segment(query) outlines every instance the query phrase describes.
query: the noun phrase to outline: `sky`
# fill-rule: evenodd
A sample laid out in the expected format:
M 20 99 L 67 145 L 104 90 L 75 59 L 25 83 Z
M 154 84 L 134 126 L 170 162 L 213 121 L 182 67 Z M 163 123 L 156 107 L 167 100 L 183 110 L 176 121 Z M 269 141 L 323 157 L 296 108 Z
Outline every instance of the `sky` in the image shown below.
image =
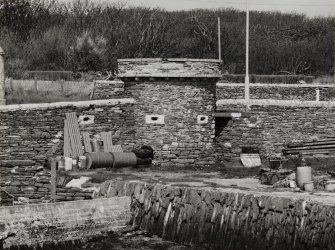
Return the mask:
M 250 10 L 266 11 L 270 10 L 271 11 L 289 12 L 303 13 L 310 17 L 323 16 L 335 16 L 335 0 L 248 0 L 249 2 Z M 121 0 L 122 1 L 126 1 L 127 5 L 151 7 L 157 7 L 169 10 L 188 10 L 198 8 L 234 8 L 242 10 L 245 10 L 246 6 L 246 0 Z M 107 0 L 107 2 L 116 2 L 120 0 Z

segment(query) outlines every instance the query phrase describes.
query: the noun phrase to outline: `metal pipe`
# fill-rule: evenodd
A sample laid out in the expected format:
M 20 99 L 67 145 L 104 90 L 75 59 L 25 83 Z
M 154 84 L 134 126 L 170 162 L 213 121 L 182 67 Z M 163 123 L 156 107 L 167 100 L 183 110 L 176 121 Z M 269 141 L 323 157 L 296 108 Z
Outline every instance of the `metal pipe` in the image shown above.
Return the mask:
M 6 104 L 5 99 L 5 77 L 4 60 L 4 56 L 5 54 L 2 48 L 0 46 L 0 105 L 4 105 Z
M 221 34 L 220 21 L 220 17 L 218 17 L 218 52 L 219 56 L 218 54 L 219 60 L 223 59 L 221 57 Z
M 246 68 L 245 85 L 245 100 L 248 101 L 249 101 L 250 97 L 249 84 L 249 4 L 248 0 L 246 0 Z

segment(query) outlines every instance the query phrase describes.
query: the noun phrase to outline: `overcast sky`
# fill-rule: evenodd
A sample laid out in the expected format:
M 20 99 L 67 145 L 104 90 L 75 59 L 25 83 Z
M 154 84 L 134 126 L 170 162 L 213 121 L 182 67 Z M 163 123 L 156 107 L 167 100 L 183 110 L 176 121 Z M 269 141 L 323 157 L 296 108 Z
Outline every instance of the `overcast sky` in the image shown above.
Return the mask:
M 265 10 L 287 12 L 291 12 L 304 13 L 309 16 L 335 16 L 335 0 L 249 0 L 250 10 Z M 222 8 L 220 7 L 228 8 L 230 7 L 239 9 L 244 10 L 245 6 L 246 0 L 121 0 L 126 2 L 130 5 L 139 6 L 154 7 L 158 7 L 163 8 L 169 10 L 187 10 L 197 8 Z M 107 2 L 116 2 L 120 0 L 107 0 Z

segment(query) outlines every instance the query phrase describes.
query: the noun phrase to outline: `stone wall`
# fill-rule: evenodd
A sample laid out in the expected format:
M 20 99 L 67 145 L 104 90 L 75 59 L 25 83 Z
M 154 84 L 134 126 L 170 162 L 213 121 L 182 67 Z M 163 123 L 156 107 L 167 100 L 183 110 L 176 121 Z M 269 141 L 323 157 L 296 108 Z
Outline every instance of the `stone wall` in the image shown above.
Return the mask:
M 250 85 L 250 99 L 265 99 L 288 100 L 299 100 L 312 101 L 316 100 L 316 90 L 319 89 L 320 101 L 335 101 L 335 85 L 307 84 L 275 84 L 273 83 L 269 84 L 255 83 Z M 244 84 L 236 83 L 217 83 L 216 95 L 218 100 L 223 99 L 244 99 Z
M 183 167 L 191 165 L 194 166 L 202 166 L 209 165 L 214 163 L 215 157 L 213 150 L 214 128 L 215 92 L 215 81 L 206 79 L 196 79 L 198 80 L 187 79 L 180 81 L 177 79 L 170 79 L 170 81 L 157 80 L 152 82 L 148 81 L 125 81 L 125 95 L 135 99 L 137 103 L 135 110 L 136 136 L 136 143 L 139 145 L 147 144 L 153 146 L 155 153 L 155 158 L 158 159 L 162 167 L 170 166 Z M 164 124 L 154 124 L 146 122 L 146 115 L 164 115 Z M 203 122 L 199 122 L 200 116 L 205 116 Z
M 123 98 L 124 96 L 124 85 L 123 81 L 119 80 L 110 81 L 104 80 L 106 81 L 100 80 L 98 80 L 94 82 L 94 89 L 92 99 L 96 100 L 118 98 Z
M 33 160 L 40 164 L 44 162 L 46 158 L 63 154 L 63 137 L 65 113 L 70 112 L 76 112 L 78 116 L 94 115 L 94 124 L 80 125 L 80 130 L 89 132 L 93 135 L 105 131 L 113 131 L 113 143 L 120 144 L 126 149 L 130 147 L 134 144 L 135 135 L 134 126 L 134 99 L 117 99 L 113 100 L 91 101 L 63 103 L 42 104 L 9 105 L 0 107 L 0 118 L 1 122 L 0 131 L 1 160 Z
M 31 249 L 41 248 L 43 246 L 47 249 L 68 249 L 69 245 L 66 244 L 72 243 L 76 240 L 80 241 L 95 236 L 101 236 L 102 232 L 106 232 L 118 230 L 124 227 L 131 217 L 129 209 L 130 203 L 129 197 L 116 197 L 107 199 L 96 199 L 94 202 L 90 201 L 81 201 L 40 204 L 26 206 L 0 207 L 0 249 L 28 249 L 27 246 Z
M 242 117 L 233 117 L 231 120 L 216 139 L 217 145 L 221 148 L 220 152 L 223 154 L 221 159 L 230 160 L 238 160 L 240 154 L 243 146 L 250 146 L 260 148 L 262 158 L 279 156 L 286 143 L 297 141 L 311 140 L 314 138 L 322 138 L 328 136 L 335 136 L 335 102 L 314 102 L 292 101 L 258 100 L 251 100 L 248 104 L 243 100 L 218 100 L 216 109 L 223 112 L 228 111 L 240 112 Z
M 199 249 L 286 249 L 335 249 L 335 211 L 333 202 L 321 203 L 307 197 L 302 199 L 294 198 L 289 194 L 276 193 L 276 195 L 252 191 L 233 189 L 221 189 L 217 190 L 170 186 L 158 184 L 150 184 L 138 182 L 115 182 L 111 181 L 102 195 L 109 197 L 127 195 L 132 197 L 132 203 L 133 223 L 141 228 L 161 237 Z

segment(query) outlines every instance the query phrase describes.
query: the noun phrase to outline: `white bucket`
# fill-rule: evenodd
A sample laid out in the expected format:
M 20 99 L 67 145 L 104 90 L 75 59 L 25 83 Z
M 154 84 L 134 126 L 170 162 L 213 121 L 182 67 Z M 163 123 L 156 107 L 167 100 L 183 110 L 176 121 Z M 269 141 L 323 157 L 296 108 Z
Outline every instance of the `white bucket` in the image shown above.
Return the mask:
M 307 166 L 303 166 L 305 167 L 298 167 L 297 170 L 296 176 L 297 184 L 300 189 L 303 189 L 304 187 L 304 183 L 306 183 L 312 181 L 312 171 L 311 167 Z
M 308 182 L 304 183 L 304 190 L 308 192 L 312 192 L 314 189 L 314 185 L 313 181 Z

